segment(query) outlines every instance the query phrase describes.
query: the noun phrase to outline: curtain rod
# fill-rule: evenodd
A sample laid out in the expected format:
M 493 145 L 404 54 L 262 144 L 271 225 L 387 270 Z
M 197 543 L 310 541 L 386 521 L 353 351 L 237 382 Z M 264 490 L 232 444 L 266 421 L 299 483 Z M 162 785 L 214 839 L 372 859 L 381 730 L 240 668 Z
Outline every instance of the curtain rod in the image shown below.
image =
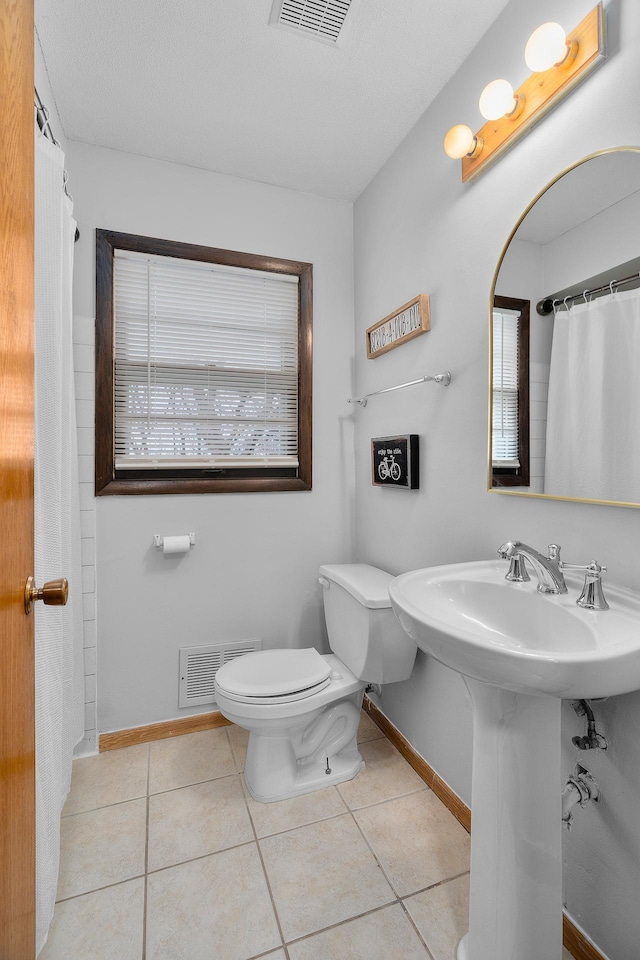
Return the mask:
M 36 121 L 41 134 L 51 141 L 55 145 L 60 147 L 60 144 L 55 137 L 51 127 L 50 114 L 48 109 L 43 102 L 38 92 L 37 88 L 34 87 L 34 98 L 36 114 Z M 63 186 L 65 194 L 71 199 L 70 195 L 67 188 L 68 177 L 66 169 L 63 172 Z M 79 229 L 76 226 L 74 242 L 78 241 L 80 237 Z
M 57 146 L 60 146 L 53 133 L 50 123 L 50 116 L 48 108 L 44 104 L 38 92 L 37 88 L 34 87 L 34 94 L 36 114 L 36 120 L 41 133 Z
M 544 298 L 537 303 L 536 309 L 538 314 L 542 316 L 546 316 L 554 312 L 555 306 L 564 304 L 566 308 L 568 302 L 572 303 L 583 298 L 585 299 L 589 296 L 594 296 L 606 292 L 613 294 L 614 292 L 613 287 L 622 284 L 629 283 L 634 281 L 640 284 L 640 273 L 636 272 L 629 276 L 613 280 L 595 287 L 586 289 L 583 292 L 569 295 L 562 297 L 561 294 Z
M 368 394 L 360 398 L 349 398 L 347 402 L 360 405 L 365 408 L 369 398 L 375 396 L 407 387 L 416 384 L 429 381 L 433 381 L 448 386 L 451 381 L 451 373 L 448 371 L 431 376 L 425 376 L 418 379 L 387 388 L 382 389 Z

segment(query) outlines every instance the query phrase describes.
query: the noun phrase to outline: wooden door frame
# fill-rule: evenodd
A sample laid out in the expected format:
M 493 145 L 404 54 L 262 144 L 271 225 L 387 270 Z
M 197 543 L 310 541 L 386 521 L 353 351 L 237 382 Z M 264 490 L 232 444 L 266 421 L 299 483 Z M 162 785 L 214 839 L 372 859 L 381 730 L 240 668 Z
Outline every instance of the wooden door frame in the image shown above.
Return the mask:
M 0 647 L 2 659 L 0 674 L 0 960 L 35 960 L 35 697 L 34 624 L 24 611 L 24 587 L 26 576 L 33 572 L 33 463 L 34 219 L 34 62 L 33 0 L 0 0 L 0 278 L 0 508 L 0 526 L 3 536 L 3 548 L 0 552 Z

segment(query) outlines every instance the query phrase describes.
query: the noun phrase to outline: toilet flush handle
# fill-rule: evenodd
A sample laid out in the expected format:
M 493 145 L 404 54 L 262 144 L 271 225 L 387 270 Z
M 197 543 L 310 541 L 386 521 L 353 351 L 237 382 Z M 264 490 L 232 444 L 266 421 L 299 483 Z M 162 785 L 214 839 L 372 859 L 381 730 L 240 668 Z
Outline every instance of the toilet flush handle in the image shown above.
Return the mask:
M 329 589 L 330 587 L 330 581 L 321 575 L 318 579 L 319 583 L 324 587 L 322 588 Z

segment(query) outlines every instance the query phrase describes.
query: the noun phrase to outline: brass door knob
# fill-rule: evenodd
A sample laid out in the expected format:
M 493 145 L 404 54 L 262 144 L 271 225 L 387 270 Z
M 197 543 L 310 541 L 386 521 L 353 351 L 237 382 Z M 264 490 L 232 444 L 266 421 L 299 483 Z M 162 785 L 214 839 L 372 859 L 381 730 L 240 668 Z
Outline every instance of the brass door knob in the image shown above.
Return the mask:
M 29 575 L 25 584 L 24 599 L 25 613 L 30 614 L 34 602 L 41 599 L 45 605 L 66 605 L 68 598 L 69 588 L 68 581 L 65 577 L 46 582 L 42 588 L 37 588 L 33 577 Z

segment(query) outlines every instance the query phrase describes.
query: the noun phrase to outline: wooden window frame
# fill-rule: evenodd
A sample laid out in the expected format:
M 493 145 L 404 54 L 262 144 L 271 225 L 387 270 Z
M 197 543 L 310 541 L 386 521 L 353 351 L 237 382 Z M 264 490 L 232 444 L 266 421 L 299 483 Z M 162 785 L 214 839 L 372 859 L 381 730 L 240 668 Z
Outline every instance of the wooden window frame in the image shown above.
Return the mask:
M 494 299 L 494 307 L 519 311 L 518 366 L 518 411 L 519 467 L 496 467 L 492 465 L 492 487 L 530 486 L 530 398 L 529 383 L 530 373 L 529 368 L 530 346 L 530 301 L 521 299 L 496 295 Z
M 312 264 L 308 263 L 97 229 L 96 234 L 96 307 L 95 496 L 259 492 L 311 490 L 312 481 Z M 116 469 L 114 451 L 114 341 L 113 296 L 114 254 L 116 249 L 298 276 L 299 318 L 298 343 L 299 368 L 298 377 L 298 467 L 227 468 L 221 467 L 190 470 L 149 471 Z

